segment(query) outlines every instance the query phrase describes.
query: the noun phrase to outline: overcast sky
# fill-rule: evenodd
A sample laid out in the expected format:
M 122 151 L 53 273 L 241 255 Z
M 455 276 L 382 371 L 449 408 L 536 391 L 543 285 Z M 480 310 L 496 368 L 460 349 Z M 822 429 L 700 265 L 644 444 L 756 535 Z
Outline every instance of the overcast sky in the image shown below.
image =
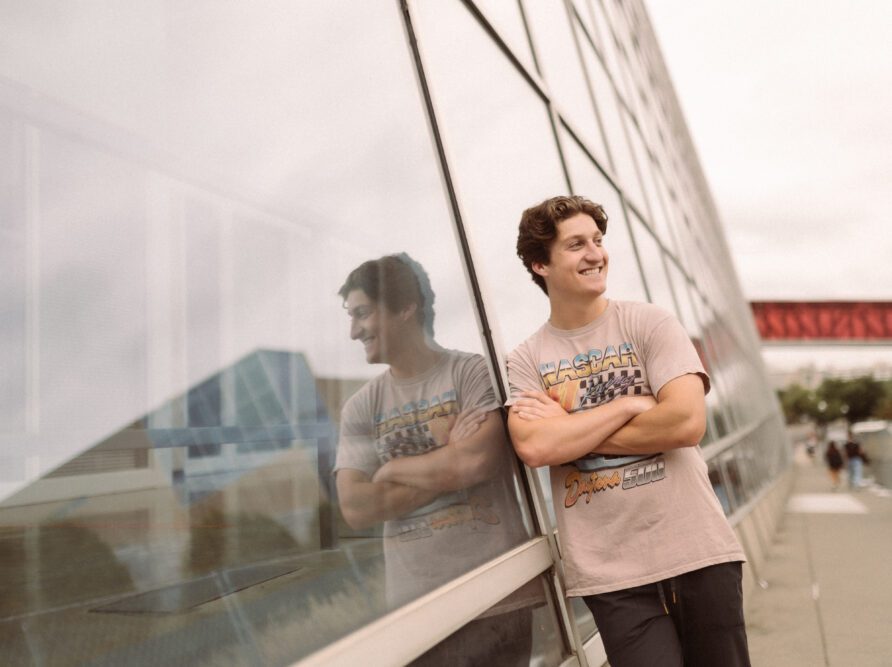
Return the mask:
M 751 300 L 785 299 L 798 300 L 849 299 L 892 300 L 892 49 L 892 3 L 888 0 L 697 0 L 645 0 L 690 130 L 719 209 L 744 293 Z M 809 365 L 835 370 L 892 370 L 892 346 L 873 347 L 767 348 L 762 352 L 771 371 L 788 370 Z
M 645 0 L 684 112 L 722 217 L 745 294 L 749 299 L 892 299 L 892 234 L 889 230 L 892 193 L 892 3 L 888 0 L 713 0 L 707 1 Z

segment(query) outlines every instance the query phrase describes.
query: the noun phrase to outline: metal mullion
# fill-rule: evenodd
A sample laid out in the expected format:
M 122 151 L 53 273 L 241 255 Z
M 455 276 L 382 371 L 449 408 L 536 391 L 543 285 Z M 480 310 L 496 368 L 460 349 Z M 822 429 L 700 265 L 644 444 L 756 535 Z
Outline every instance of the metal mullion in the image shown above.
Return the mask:
M 719 373 L 722 359 L 721 355 L 714 355 L 710 349 L 713 345 L 715 338 L 712 334 L 711 330 L 707 328 L 702 312 L 695 299 L 692 303 L 695 315 L 699 323 L 698 327 L 704 344 L 703 352 L 708 362 L 708 366 L 716 371 L 711 377 L 712 390 L 718 395 L 718 411 L 724 420 L 726 427 L 730 428 L 730 416 L 728 406 L 728 391 L 725 385 L 725 379 L 726 375 L 723 370 Z
M 416 69 L 420 89 L 425 105 L 442 178 L 453 216 L 454 227 L 459 243 L 468 282 L 472 292 L 492 374 L 501 400 L 506 401 L 508 384 L 505 370 L 498 362 L 504 356 L 492 333 L 482 295 L 481 280 L 476 271 L 472 243 L 465 229 L 456 183 L 453 179 L 447 148 L 441 134 L 434 96 L 427 79 L 422 49 L 417 38 L 412 20 L 411 0 L 398 0 L 403 16 L 407 37 Z M 558 562 L 559 555 L 553 529 L 548 518 L 543 496 L 536 474 L 524 465 L 525 474 L 520 478 L 527 502 L 526 511 L 532 510 L 532 519 L 548 551 L 548 567 Z M 568 624 L 564 589 L 557 565 L 551 578 L 551 592 L 561 620 L 557 626 L 562 635 L 565 651 L 578 651 L 579 641 L 574 636 L 575 626 Z M 547 104 L 550 98 L 541 82 L 532 77 L 515 59 L 511 58 L 527 81 Z M 473 4 L 464 2 L 465 6 L 489 34 L 499 37 Z M 582 667 L 586 667 L 582 657 Z M 511 57 L 510 49 L 507 54 Z
M 626 107 L 630 114 L 634 117 L 635 115 L 626 99 L 627 93 L 624 93 L 621 88 L 614 79 L 614 76 L 607 64 L 606 59 L 602 53 L 601 48 L 596 43 L 593 35 L 589 33 L 574 3 L 570 0 L 565 1 L 570 4 L 568 10 L 571 14 L 571 24 L 574 26 L 578 25 L 585 40 L 594 52 L 596 59 L 600 64 L 608 81 L 614 90 L 614 94 L 618 102 L 621 106 Z
M 770 414 L 766 415 L 727 435 L 714 442 L 702 449 L 704 460 L 708 462 L 753 433 L 774 416 Z
M 602 637 L 599 631 L 585 642 L 584 649 L 585 655 L 587 660 L 592 667 L 599 666 L 607 664 L 607 656 Z
M 295 663 L 295 667 L 327 667 L 343 665 L 373 667 L 408 663 L 550 567 L 551 553 L 546 537 L 538 537 L 502 555 L 369 624 Z
M 507 399 L 507 378 L 504 368 L 497 362 L 504 356 L 492 333 L 482 296 L 481 279 L 475 271 L 473 244 L 465 229 L 456 184 L 452 178 L 448 151 L 440 131 L 434 96 L 426 78 L 422 48 L 415 33 L 410 6 L 414 0 L 399 0 L 422 94 L 426 107 L 443 179 L 453 214 L 456 232 L 459 238 L 465 266 L 474 296 L 483 335 L 499 394 L 503 401 Z M 557 628 L 563 635 L 565 649 L 577 653 L 580 667 L 587 667 L 572 610 L 567 603 L 559 560 L 560 556 L 537 475 L 524 464 L 523 488 L 527 495 L 528 507 L 532 507 L 536 528 L 548 543 L 552 563 L 551 591 L 560 621 Z M 550 117 L 552 113 L 552 97 L 543 82 L 529 72 L 513 55 L 477 7 L 467 0 L 463 0 L 464 5 L 483 28 L 494 39 L 525 79 L 546 103 Z M 558 143 L 559 155 L 567 176 L 566 166 Z M 557 142 L 557 131 L 553 124 L 553 130 Z M 538 62 L 534 49 L 534 62 Z
M 621 190 L 615 175 L 608 170 L 609 166 L 602 165 L 600 161 L 594 156 L 585 142 L 567 119 L 561 116 L 557 117 L 564 130 L 569 134 L 571 138 L 585 155 L 588 159 L 609 184 L 618 194 Z
M 644 287 L 645 295 L 649 303 L 653 299 L 643 267 L 643 263 L 641 259 L 641 255 L 636 238 L 635 225 L 632 224 L 632 218 L 629 211 L 633 211 L 640 222 L 641 218 L 634 206 L 626 198 L 623 189 L 619 193 L 621 204 L 626 221 L 633 250 L 635 260 L 641 282 Z
M 421 53 L 409 6 L 410 0 L 397 0 L 402 17 L 412 60 L 414 64 L 420 93 L 422 97 L 446 196 L 450 206 L 454 224 L 453 228 L 457 239 L 467 282 L 471 291 L 481 335 L 491 363 L 495 366 L 497 356 L 486 308 L 480 287 L 480 282 L 475 269 L 469 240 L 464 224 L 455 184 L 451 174 L 450 162 L 440 129 L 438 118 Z M 495 371 L 492 375 L 501 398 L 506 396 L 506 386 L 501 373 Z
M 517 56 L 512 49 L 504 40 L 482 11 L 474 4 L 473 0 L 461 0 L 462 3 L 520 74 L 542 99 L 546 101 L 552 97 L 542 77 L 540 72 L 531 72 Z M 530 42 L 533 61 L 537 68 L 539 67 L 536 51 L 532 48 L 532 42 L 524 13 L 521 8 L 521 15 L 524 26 L 527 30 L 527 37 Z M 414 0 L 399 0 L 406 5 Z
M 595 158 L 587 142 L 575 128 L 567 116 L 561 112 L 561 108 L 548 88 L 548 83 L 540 64 L 535 45 L 525 14 L 522 12 L 535 63 L 544 86 L 549 115 L 552 121 L 552 126 L 559 155 L 566 180 L 571 191 L 573 191 L 572 179 L 564 155 L 561 141 L 558 130 L 558 123 L 562 124 L 566 130 L 570 132 L 578 145 L 582 147 L 584 151 L 613 186 L 617 190 L 621 189 L 616 185 L 617 180 L 613 174 L 608 172 L 614 172 L 612 153 L 604 131 L 600 113 L 594 100 L 590 81 L 575 33 L 573 22 L 571 16 L 569 29 L 576 45 L 581 68 L 600 136 L 604 145 L 609 165 L 604 166 Z
M 548 515 L 539 477 L 535 471 L 523 464 L 533 508 L 537 515 L 538 523 L 546 532 L 555 562 L 551 575 L 551 589 L 553 596 L 554 608 L 558 615 L 558 628 L 561 632 L 566 648 L 572 653 L 564 664 L 569 664 L 588 667 L 588 663 L 573 609 L 567 601 L 565 582 L 563 576 L 562 561 L 556 534 Z M 569 127 L 565 119 L 555 107 L 553 97 L 549 94 L 546 106 L 559 160 L 569 192 L 575 192 L 558 125 L 563 123 L 565 128 Z M 541 70 L 531 33 L 527 32 L 536 66 Z M 572 136 L 571 141 L 575 141 L 580 145 L 585 146 L 585 142 L 580 142 L 576 133 L 570 130 Z M 584 152 L 591 157 L 587 147 L 583 147 Z M 528 27 L 525 16 L 524 25 Z
M 482 294 L 482 279 L 476 274 L 472 242 L 465 229 L 456 183 L 453 179 L 448 151 L 440 131 L 437 108 L 432 91 L 428 83 L 424 61 L 411 18 L 410 0 L 398 0 L 402 11 L 412 56 L 415 63 L 419 86 L 425 103 L 429 125 L 437 156 L 441 175 L 453 217 L 455 231 L 458 238 L 466 276 L 474 297 L 475 308 L 487 353 L 487 358 L 500 399 L 504 402 L 508 398 L 506 371 L 497 363 L 504 355 L 492 332 Z M 540 534 L 549 535 L 551 531 L 547 521 L 543 523 L 540 518 L 545 515 L 536 506 L 536 494 L 527 483 L 524 488 L 530 502 L 534 505 L 533 519 Z M 471 14 L 482 19 L 474 7 Z
M 579 63 L 583 73 L 586 88 L 604 146 L 610 168 L 615 174 L 617 170 L 616 161 L 605 131 L 599 107 L 594 93 L 592 81 L 582 51 L 583 46 L 580 41 L 576 28 L 577 20 L 575 14 L 575 8 L 570 0 L 562 0 L 565 10 L 572 39 L 576 50 Z M 614 99 L 618 96 L 615 88 L 613 93 Z M 605 72 L 609 78 L 609 73 L 605 68 Z M 582 138 L 577 132 L 576 136 Z M 617 179 L 612 179 L 615 184 Z

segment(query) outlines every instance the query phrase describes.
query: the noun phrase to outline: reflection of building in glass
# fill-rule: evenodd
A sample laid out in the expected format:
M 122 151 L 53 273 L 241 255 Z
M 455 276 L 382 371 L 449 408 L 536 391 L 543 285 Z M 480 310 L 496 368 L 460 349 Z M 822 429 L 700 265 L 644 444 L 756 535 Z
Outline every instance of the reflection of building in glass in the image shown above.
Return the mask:
M 194 505 L 206 496 L 236 484 L 241 476 L 277 463 L 283 449 L 306 460 L 308 469 L 300 475 L 304 487 L 319 485 L 319 492 L 311 516 L 304 519 L 320 532 L 319 544 L 329 548 L 336 540 L 330 501 L 334 489 L 328 480 L 331 473 L 336 430 L 315 387 L 315 380 L 303 354 L 258 350 L 203 381 L 80 454 L 6 501 L 7 506 L 73 499 L 95 493 L 95 488 L 121 493 L 159 487 L 172 487 L 183 505 Z M 297 532 L 306 532 L 306 526 L 301 526 Z
M 111 11 L 101 2 L 48 14 L 39 2 L 0 16 L 0 244 L 2 329 L 0 333 L 0 548 L 11 557 L 0 578 L 0 639 L 22 661 L 148 664 L 162 656 L 188 655 L 197 663 L 289 664 L 299 660 L 407 663 L 554 565 L 540 475 L 520 470 L 513 481 L 517 511 L 539 536 L 440 588 L 393 617 L 385 601 L 379 529 L 353 532 L 340 522 L 329 474 L 342 408 L 348 397 L 382 369 L 367 365 L 336 296 L 346 272 L 368 258 L 406 251 L 426 268 L 437 296 L 437 339 L 443 346 L 486 356 L 496 397 L 504 398 L 504 355 L 544 319 L 544 304 L 513 252 L 520 210 L 538 199 L 572 191 L 599 201 L 609 213 L 608 250 L 624 259 L 610 270 L 610 296 L 652 301 L 678 314 L 711 374 L 708 435 L 702 446 L 713 486 L 748 552 L 752 582 L 784 494 L 788 458 L 783 425 L 762 368 L 755 329 L 739 288 L 719 220 L 641 1 L 594 0 L 317 3 L 274 0 L 259 11 L 252 2 L 196 3 L 175 11 L 160 3 Z M 597 661 L 599 638 L 586 611 L 561 596 L 560 584 L 542 576 L 550 602 L 534 609 L 534 655 L 539 664 L 559 664 L 575 642 Z M 198 602 L 153 613 L 122 612 L 169 593 Z M 220 581 L 217 597 L 204 593 L 207 581 Z

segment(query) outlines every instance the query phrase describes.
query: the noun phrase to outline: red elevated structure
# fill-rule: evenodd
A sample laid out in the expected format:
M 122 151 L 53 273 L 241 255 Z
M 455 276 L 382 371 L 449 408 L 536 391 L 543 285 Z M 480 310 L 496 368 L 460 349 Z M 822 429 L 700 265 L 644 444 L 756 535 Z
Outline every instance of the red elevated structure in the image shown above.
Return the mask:
M 892 302 L 884 301 L 815 301 L 811 302 L 793 301 L 750 302 L 760 336 L 764 342 L 802 342 L 884 344 L 892 344 Z

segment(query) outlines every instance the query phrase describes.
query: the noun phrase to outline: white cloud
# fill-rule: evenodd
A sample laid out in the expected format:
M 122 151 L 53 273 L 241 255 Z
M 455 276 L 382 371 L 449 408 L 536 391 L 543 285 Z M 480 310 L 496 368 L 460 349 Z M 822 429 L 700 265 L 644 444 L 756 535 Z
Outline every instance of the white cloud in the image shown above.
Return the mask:
M 759 0 L 744 2 L 679 3 L 672 0 L 647 0 L 648 8 L 695 143 L 720 210 L 745 294 L 750 298 L 820 299 L 825 298 L 892 298 L 892 245 L 884 225 L 892 206 L 892 151 L 892 68 L 888 67 L 892 52 L 888 44 L 888 26 L 892 24 L 892 4 L 881 0 L 846 3 L 837 0 L 819 3 Z

